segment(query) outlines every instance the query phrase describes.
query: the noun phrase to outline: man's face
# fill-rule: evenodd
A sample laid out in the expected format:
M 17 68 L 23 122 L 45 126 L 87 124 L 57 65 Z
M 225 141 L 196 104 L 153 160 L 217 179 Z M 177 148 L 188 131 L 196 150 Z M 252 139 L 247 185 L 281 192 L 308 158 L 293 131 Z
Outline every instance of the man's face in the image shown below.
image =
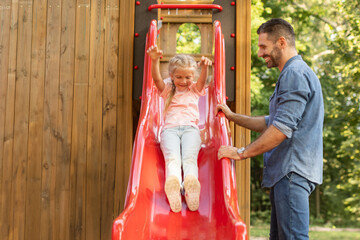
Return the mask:
M 282 57 L 282 53 L 280 49 L 277 45 L 277 42 L 275 43 L 272 42 L 274 41 L 268 40 L 267 33 L 261 33 L 259 34 L 258 45 L 259 48 L 258 53 L 258 57 L 263 58 L 266 62 L 267 67 L 270 68 L 274 67 L 278 67 L 281 59 Z

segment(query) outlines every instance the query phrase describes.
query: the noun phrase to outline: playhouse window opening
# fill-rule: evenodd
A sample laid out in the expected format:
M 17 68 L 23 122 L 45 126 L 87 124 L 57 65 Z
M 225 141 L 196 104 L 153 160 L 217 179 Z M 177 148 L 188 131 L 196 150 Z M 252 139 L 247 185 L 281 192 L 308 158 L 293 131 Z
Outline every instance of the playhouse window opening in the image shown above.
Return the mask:
M 196 24 L 192 23 L 185 23 L 179 26 L 176 36 L 176 53 L 197 54 L 201 53 L 201 35 L 199 27 Z

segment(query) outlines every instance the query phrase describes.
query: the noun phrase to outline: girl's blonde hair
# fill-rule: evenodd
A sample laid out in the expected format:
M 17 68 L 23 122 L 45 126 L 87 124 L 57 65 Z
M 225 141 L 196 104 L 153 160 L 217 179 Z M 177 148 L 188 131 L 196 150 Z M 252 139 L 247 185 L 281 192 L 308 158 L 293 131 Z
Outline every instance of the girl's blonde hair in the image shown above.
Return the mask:
M 179 54 L 170 59 L 168 67 L 169 74 L 171 75 L 179 68 L 188 69 L 192 69 L 194 74 L 194 78 L 196 78 L 197 73 L 196 68 L 197 70 L 197 64 L 195 60 L 192 56 L 183 54 Z M 165 102 L 165 109 L 164 111 L 166 112 L 168 108 L 175 93 L 176 88 L 174 83 L 172 79 L 172 89 L 170 93 Z

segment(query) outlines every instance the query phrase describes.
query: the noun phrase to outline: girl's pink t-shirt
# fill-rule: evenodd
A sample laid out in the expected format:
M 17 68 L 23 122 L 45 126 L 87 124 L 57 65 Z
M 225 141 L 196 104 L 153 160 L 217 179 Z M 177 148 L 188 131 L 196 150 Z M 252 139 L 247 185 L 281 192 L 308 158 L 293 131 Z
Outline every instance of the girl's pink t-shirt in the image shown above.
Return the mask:
M 193 82 L 186 91 L 178 91 L 176 90 L 171 102 L 165 114 L 165 120 L 164 129 L 172 127 L 188 125 L 198 128 L 199 118 L 199 112 L 198 105 L 199 97 L 206 95 L 205 88 L 203 88 L 200 93 L 196 88 L 196 84 Z M 164 89 L 160 95 L 165 101 L 170 93 L 172 88 L 172 82 L 166 81 L 166 85 Z

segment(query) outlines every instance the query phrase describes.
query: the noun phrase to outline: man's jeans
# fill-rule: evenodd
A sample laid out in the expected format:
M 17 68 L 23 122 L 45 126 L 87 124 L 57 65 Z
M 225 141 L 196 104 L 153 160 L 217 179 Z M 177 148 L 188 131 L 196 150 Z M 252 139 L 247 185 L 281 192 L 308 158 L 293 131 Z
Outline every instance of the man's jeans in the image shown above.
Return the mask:
M 170 176 L 176 176 L 179 180 L 180 185 L 182 182 L 181 166 L 183 169 L 184 179 L 187 175 L 191 175 L 198 178 L 198 169 L 197 160 L 199 151 L 201 147 L 201 143 L 200 130 L 192 126 L 178 126 L 180 127 L 165 128 L 161 133 L 161 137 L 160 146 L 164 156 L 165 160 L 166 178 Z
M 284 177 L 271 188 L 270 193 L 270 199 L 272 208 L 271 212 L 271 216 L 270 239 L 273 240 L 277 239 L 282 240 L 309 239 L 308 233 L 309 231 L 309 197 L 312 191 L 315 189 L 316 185 L 308 180 L 293 172 L 291 172 Z

